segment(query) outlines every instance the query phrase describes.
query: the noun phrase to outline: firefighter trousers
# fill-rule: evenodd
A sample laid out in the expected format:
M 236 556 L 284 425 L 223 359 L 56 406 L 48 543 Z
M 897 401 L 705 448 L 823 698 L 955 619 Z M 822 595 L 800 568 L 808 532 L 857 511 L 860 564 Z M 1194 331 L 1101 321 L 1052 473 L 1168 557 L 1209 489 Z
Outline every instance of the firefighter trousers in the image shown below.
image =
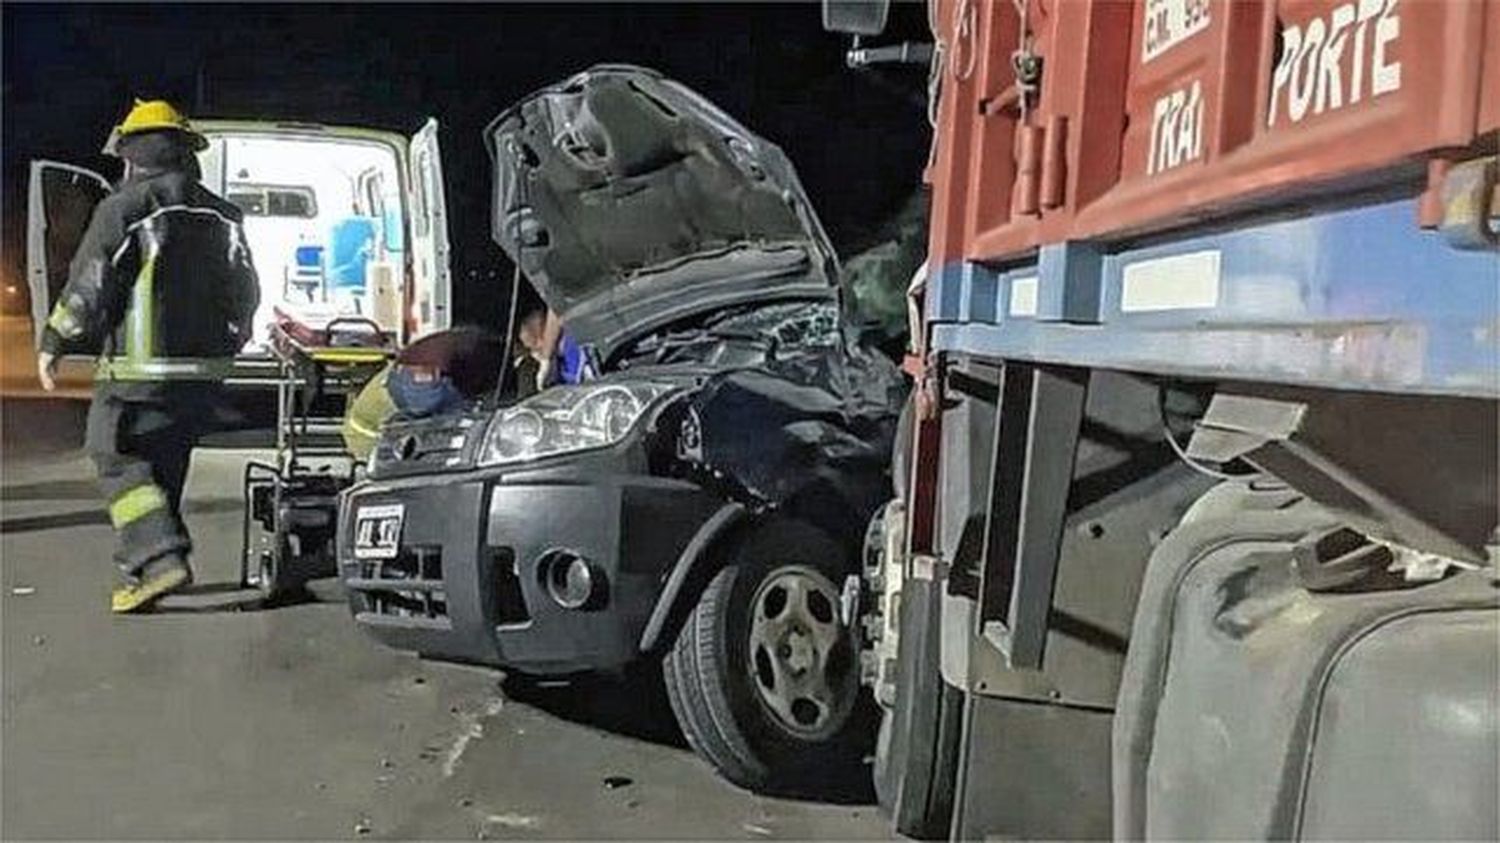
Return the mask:
M 192 546 L 181 514 L 182 497 L 193 448 L 221 414 L 222 390 L 213 384 L 122 385 L 106 382 L 97 385 L 87 421 L 86 447 L 95 464 L 100 487 L 116 537 L 115 562 L 127 576 L 138 575 L 148 563 L 173 553 L 186 557 Z

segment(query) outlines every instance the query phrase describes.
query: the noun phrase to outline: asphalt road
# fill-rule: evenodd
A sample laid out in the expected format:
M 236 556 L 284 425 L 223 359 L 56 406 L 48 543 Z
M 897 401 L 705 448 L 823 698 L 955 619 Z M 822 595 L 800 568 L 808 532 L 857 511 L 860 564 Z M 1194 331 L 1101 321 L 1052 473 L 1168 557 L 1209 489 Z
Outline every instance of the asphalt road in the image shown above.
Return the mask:
M 245 452 L 201 451 L 190 476 L 187 512 L 197 546 L 198 594 L 173 611 L 118 619 L 108 614 L 110 529 L 93 491 L 88 463 L 76 451 L 78 408 L 10 400 L 0 404 L 6 434 L 0 470 L 0 622 L 3 634 L 3 717 L 0 721 L 0 835 L 7 839 L 669 838 L 684 839 L 886 838 L 886 825 L 872 806 L 762 798 L 729 786 L 682 746 L 668 711 L 653 688 L 603 682 L 564 688 L 526 689 L 488 670 L 424 662 L 380 647 L 353 628 L 331 582 L 315 589 L 324 600 L 268 610 L 243 607 L 235 592 L 239 521 L 238 478 Z

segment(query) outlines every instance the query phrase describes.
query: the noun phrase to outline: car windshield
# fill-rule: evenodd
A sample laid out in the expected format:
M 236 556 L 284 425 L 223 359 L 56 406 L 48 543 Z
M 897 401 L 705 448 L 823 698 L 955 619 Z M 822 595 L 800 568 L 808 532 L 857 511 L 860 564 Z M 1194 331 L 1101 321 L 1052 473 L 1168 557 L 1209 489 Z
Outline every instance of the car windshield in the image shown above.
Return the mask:
M 824 300 L 760 304 L 721 311 L 686 327 L 680 326 L 654 333 L 638 341 L 622 354 L 619 369 L 688 362 L 720 366 L 752 364 L 789 351 L 837 345 L 840 337 L 839 310 L 836 303 Z

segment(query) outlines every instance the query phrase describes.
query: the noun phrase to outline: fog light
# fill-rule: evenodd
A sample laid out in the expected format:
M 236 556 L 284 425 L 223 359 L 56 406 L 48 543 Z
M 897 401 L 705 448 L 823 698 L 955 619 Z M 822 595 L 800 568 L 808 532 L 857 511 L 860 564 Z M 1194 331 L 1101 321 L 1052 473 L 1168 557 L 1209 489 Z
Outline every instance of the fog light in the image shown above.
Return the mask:
M 603 575 L 585 559 L 575 553 L 565 550 L 552 550 L 544 554 L 539 561 L 538 568 L 548 593 L 559 606 L 572 610 L 595 607 L 601 602 L 604 590 Z

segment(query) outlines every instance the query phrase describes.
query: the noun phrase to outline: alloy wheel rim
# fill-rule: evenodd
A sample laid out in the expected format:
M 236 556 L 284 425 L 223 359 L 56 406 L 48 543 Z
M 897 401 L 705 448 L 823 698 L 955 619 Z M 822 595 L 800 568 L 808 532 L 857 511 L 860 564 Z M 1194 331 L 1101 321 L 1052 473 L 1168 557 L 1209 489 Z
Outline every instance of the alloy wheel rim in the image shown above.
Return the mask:
M 748 642 L 751 683 L 761 704 L 784 730 L 799 738 L 815 741 L 825 739 L 838 732 L 848 717 L 857 691 L 857 664 L 853 658 L 847 630 L 839 617 L 839 593 L 825 575 L 808 566 L 790 565 L 775 569 L 763 580 L 752 599 L 752 617 Z

